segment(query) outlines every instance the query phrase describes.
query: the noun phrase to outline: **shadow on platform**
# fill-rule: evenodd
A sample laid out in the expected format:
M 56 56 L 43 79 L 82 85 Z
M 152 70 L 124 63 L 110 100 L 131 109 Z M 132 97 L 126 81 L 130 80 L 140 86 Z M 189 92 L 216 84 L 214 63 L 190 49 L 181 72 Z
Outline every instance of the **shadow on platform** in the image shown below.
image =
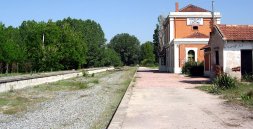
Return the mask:
M 188 77 L 188 79 L 183 80 L 179 81 L 183 83 L 194 84 L 211 84 L 212 82 L 210 78 L 204 77 Z
M 210 78 L 205 77 L 201 76 L 196 76 L 190 77 L 192 76 L 188 76 L 183 78 L 187 78 L 183 80 L 181 80 L 179 81 L 183 83 L 194 84 L 211 84 L 211 82 Z M 173 74 L 175 73 L 163 72 L 162 72 L 156 69 L 151 70 L 149 69 L 145 70 L 137 70 L 137 72 L 142 73 L 160 73 L 169 74 Z
M 164 73 L 171 74 L 167 72 L 162 72 L 156 69 L 152 70 L 137 70 L 137 72 L 142 72 L 155 73 Z

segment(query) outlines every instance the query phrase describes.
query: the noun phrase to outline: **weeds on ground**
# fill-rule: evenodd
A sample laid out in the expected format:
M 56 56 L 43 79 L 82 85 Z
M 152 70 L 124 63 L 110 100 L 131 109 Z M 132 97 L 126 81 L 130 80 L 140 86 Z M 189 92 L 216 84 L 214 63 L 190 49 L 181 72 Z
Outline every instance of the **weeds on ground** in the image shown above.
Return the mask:
M 235 79 L 237 78 L 233 78 L 227 75 L 222 75 L 214 80 L 213 84 L 209 85 L 202 86 L 200 87 L 196 87 L 199 89 L 207 92 L 213 94 L 218 95 L 216 94 L 221 95 L 221 97 L 229 101 L 230 102 L 234 103 L 248 107 L 253 108 L 253 83 L 247 83 L 249 84 L 244 83 L 240 83 Z
M 84 70 L 82 71 L 83 77 L 87 77 L 88 75 L 87 71 Z
M 249 82 L 253 82 L 253 74 L 247 74 L 242 77 L 242 81 Z
M 97 79 L 96 79 L 92 81 L 92 83 L 97 84 L 99 84 L 99 80 Z
M 28 108 L 27 107 L 35 103 L 44 101 L 47 98 L 41 97 L 32 97 L 29 95 L 24 95 L 20 92 L 13 91 L 15 92 L 11 92 L 1 93 L 0 96 L 0 112 L 2 112 L 4 114 L 9 114 L 9 115 L 24 111 Z
M 232 88 L 235 88 L 238 84 L 238 83 L 237 79 L 232 77 L 227 74 L 223 74 L 221 75 L 220 75 L 214 79 L 213 83 L 214 87 L 216 87 L 220 89 L 224 90 Z
M 85 82 L 76 81 L 70 80 L 61 80 L 63 81 L 54 82 L 56 83 L 51 83 L 44 85 L 35 86 L 34 88 L 41 91 L 66 91 L 77 90 L 84 89 L 88 87 L 88 84 Z

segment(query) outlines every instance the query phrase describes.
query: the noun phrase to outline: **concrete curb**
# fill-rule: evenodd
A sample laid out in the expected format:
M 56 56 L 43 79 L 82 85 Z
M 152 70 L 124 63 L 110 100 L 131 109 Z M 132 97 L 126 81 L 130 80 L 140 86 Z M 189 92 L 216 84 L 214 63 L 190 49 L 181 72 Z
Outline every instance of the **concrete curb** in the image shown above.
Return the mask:
M 83 72 L 77 71 L 71 71 L 71 72 L 56 74 L 49 75 L 39 76 L 24 78 L 17 79 L 4 82 L 1 82 L 0 85 L 0 93 L 2 92 L 6 92 L 14 90 L 22 89 L 28 87 L 30 87 L 46 83 L 56 82 L 57 81 L 71 78 L 76 77 L 82 76 L 83 74 Z M 113 67 L 106 67 L 108 68 L 97 69 L 87 70 L 88 74 L 98 73 L 100 72 L 104 72 L 108 70 L 112 70 L 115 68 Z
M 107 129 L 118 129 L 122 128 L 123 123 L 126 115 L 126 109 L 127 111 L 129 101 L 132 95 L 132 93 L 133 85 L 135 84 L 134 80 L 135 78 L 139 67 L 138 66 L 133 77 L 121 101 L 117 108 L 117 109 L 114 114 L 113 117 L 108 126 Z

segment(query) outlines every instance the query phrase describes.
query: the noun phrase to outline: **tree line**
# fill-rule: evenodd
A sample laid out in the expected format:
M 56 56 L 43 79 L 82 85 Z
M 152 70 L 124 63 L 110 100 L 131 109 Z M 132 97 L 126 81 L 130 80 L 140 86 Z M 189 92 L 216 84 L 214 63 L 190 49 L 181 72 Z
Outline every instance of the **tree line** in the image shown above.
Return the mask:
M 140 41 L 134 35 L 130 35 L 126 33 L 121 33 L 123 34 L 119 34 L 113 37 L 108 45 L 108 47 L 114 50 L 120 55 L 121 61 L 122 61 L 124 65 L 134 65 L 139 64 L 142 66 L 156 66 L 158 61 L 158 57 L 156 44 L 150 41 L 140 44 Z
M 25 21 L 18 27 L 11 27 L 13 26 L 6 27 L 4 24 L 0 23 L 0 73 L 19 72 L 38 72 L 47 71 L 66 70 L 93 67 L 112 66 L 133 65 L 138 64 L 147 57 L 153 59 L 147 59 L 154 63 L 153 55 L 144 56 L 146 52 L 144 49 L 154 50 L 152 48 L 146 47 L 140 47 L 142 46 L 136 37 L 125 33 L 114 36 L 107 45 L 104 33 L 99 23 L 92 20 L 86 20 L 67 18 L 66 19 L 55 21 L 50 20 L 47 22 L 37 22 L 33 20 Z M 149 43 L 153 48 L 153 45 L 150 41 Z

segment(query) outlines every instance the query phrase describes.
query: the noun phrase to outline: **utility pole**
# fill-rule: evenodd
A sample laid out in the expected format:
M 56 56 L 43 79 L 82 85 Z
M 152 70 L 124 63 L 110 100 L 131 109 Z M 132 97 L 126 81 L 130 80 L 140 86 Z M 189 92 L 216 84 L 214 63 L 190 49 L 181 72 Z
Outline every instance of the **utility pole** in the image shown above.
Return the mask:
M 42 39 L 42 50 L 43 56 L 42 61 L 45 61 L 45 44 L 44 46 L 45 36 L 43 32 Z
M 45 37 L 43 32 L 42 42 L 43 44 L 42 43 L 43 47 L 44 49 L 44 45 Z
M 214 27 L 215 23 L 215 17 L 214 14 L 215 16 L 214 11 L 214 0 L 212 0 L 212 27 Z

